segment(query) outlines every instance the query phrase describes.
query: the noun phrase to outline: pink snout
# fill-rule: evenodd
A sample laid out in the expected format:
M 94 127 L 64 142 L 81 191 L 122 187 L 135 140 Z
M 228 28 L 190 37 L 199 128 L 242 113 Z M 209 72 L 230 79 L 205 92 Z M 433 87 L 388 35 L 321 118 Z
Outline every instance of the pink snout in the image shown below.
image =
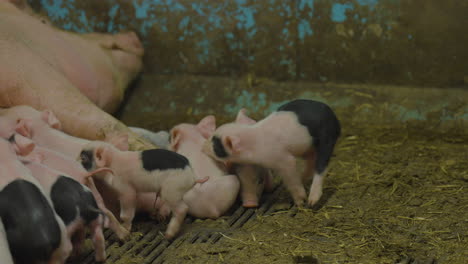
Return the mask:
M 24 137 L 23 136 L 19 134 L 15 134 L 14 136 L 15 144 L 16 145 L 15 150 L 19 155 L 24 156 L 28 155 L 28 154 L 34 150 L 35 146 L 34 142 L 28 138 Z

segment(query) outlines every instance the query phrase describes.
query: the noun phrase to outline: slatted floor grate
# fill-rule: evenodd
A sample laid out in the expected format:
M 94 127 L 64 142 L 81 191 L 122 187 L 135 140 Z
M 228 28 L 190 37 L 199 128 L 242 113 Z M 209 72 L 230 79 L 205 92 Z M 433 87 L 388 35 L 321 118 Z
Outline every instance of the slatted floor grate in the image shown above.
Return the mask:
M 227 227 L 223 229 L 217 228 L 206 228 L 202 226 L 193 229 L 189 232 L 182 233 L 175 239 L 171 241 L 166 240 L 162 233 L 167 226 L 149 221 L 135 224 L 133 232 L 139 232 L 142 236 L 134 236 L 130 241 L 120 242 L 111 230 L 106 230 L 104 234 L 106 239 L 106 248 L 108 252 L 108 258 L 105 264 L 121 263 L 122 255 L 131 255 L 141 260 L 137 263 L 146 264 L 160 264 L 171 257 L 165 255 L 166 248 L 177 248 L 186 243 L 194 244 L 197 243 L 209 243 L 213 244 L 222 241 L 224 234 L 228 236 L 247 223 L 250 219 L 254 219 L 256 215 L 268 215 L 278 210 L 274 205 L 280 193 L 285 191 L 282 187 L 276 187 L 272 193 L 264 194 L 260 208 L 245 208 L 237 204 L 237 207 L 226 221 Z M 94 264 L 94 251 L 88 250 L 72 261 L 68 262 L 71 264 Z M 420 260 L 407 257 L 403 257 L 395 261 L 395 264 L 437 264 L 436 259 Z M 294 259 L 294 263 L 320 263 L 320 261 L 311 257 L 298 257 Z M 186 218 L 184 230 L 193 223 L 193 219 Z M 287 210 L 292 208 L 292 204 L 285 204 L 279 210 Z M 292 217 L 296 214 L 296 210 L 291 210 L 290 216 Z M 116 246 L 119 250 L 108 250 Z
M 226 229 L 220 229 L 200 228 L 188 233 L 182 234 L 172 241 L 166 240 L 161 232 L 165 229 L 165 225 L 152 222 L 148 222 L 136 224 L 133 231 L 141 233 L 142 235 L 125 242 L 120 242 L 110 229 L 103 232 L 106 239 L 106 247 L 108 255 L 106 263 L 114 263 L 119 261 L 123 254 L 130 254 L 140 259 L 145 259 L 140 263 L 145 264 L 153 264 L 162 263 L 165 257 L 164 250 L 169 247 L 178 247 L 183 243 L 217 243 L 223 238 L 222 234 L 230 234 L 236 229 L 241 227 L 257 214 L 261 215 L 270 213 L 276 197 L 282 189 L 277 187 L 272 193 L 263 195 L 261 208 L 245 208 L 239 205 L 228 219 Z M 94 264 L 94 251 L 88 250 L 69 262 L 71 264 Z M 186 218 L 185 225 L 189 225 L 194 221 L 190 218 Z M 118 250 L 113 251 L 108 249 L 118 246 Z

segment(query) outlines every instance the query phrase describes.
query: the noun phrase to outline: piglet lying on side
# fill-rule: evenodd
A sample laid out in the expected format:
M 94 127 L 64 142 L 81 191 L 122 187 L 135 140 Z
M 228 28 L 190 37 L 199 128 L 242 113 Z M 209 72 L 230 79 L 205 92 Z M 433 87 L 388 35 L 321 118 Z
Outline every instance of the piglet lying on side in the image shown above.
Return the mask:
M 110 168 L 115 174 L 108 173 L 102 176 L 105 182 L 118 192 L 121 207 L 120 218 L 122 219 L 124 227 L 130 230 L 135 213 L 137 192 L 152 192 L 159 193 L 162 200 L 171 208 L 172 216 L 165 234 L 168 239 L 174 237 L 179 230 L 188 210 L 188 206 L 183 200 L 184 194 L 194 186 L 196 182 L 200 183 L 205 182 L 207 178 L 196 181 L 194 174 L 187 159 L 183 156 L 174 152 L 162 149 L 154 149 L 142 151 L 122 151 L 110 144 L 100 141 L 95 141 L 86 145 L 81 152 L 79 158 L 84 168 L 89 171 L 93 171 L 97 168 Z
M 70 163 L 64 156 L 42 147 L 37 146 L 29 139 L 18 134 L 14 134 L 10 137 L 9 142 L 13 143 L 18 154 L 25 156 L 19 157 L 49 195 L 55 210 L 62 220 L 67 228 L 68 235 L 75 238 L 73 248 L 75 253 L 79 253 L 85 237 L 86 227 L 91 228 L 91 234 L 96 253 L 96 261 L 104 261 L 106 257 L 105 248 L 105 243 L 103 234 L 104 222 L 108 220 L 104 217 L 104 213 L 100 210 L 92 192 L 90 189 L 62 171 L 56 170 L 61 168 L 65 171 L 73 173 L 77 172 L 73 165 L 78 162 Z M 86 178 L 105 169 L 101 169 L 91 173 L 83 172 L 81 177 Z M 20 150 L 29 149 L 33 148 L 32 152 L 28 153 Z
M 193 169 L 199 180 L 208 175 L 210 179 L 207 183 L 200 185 L 196 185 L 185 194 L 184 201 L 189 205 L 189 214 L 199 218 L 209 218 L 216 219 L 225 213 L 233 204 L 237 198 L 239 187 L 239 181 L 235 175 L 229 175 L 224 164 L 213 159 L 202 152 L 203 143 L 214 131 L 216 127 L 215 116 L 207 116 L 201 120 L 198 124 L 190 124 L 186 123 L 180 124 L 171 129 L 171 136 L 170 149 L 179 153 L 188 158 Z
M 102 197 L 95 185 L 93 179 L 88 176 L 92 175 L 86 171 L 76 160 L 61 153 L 42 146 L 35 145 L 30 139 L 24 137 L 19 134 L 14 134 L 10 139 L 20 149 L 26 149 L 28 144 L 34 144 L 34 149 L 26 155 L 23 153 L 17 153 L 18 155 L 22 155 L 22 160 L 36 162 L 58 171 L 74 179 L 79 183 L 88 186 L 83 188 L 89 188 L 93 196 L 93 200 L 95 200 L 99 209 L 106 215 L 109 221 L 109 226 L 122 241 L 129 233 L 129 231 L 122 227 L 111 211 L 106 208 Z
M 37 263 L 60 264 L 64 263 L 70 254 L 72 247 L 63 222 L 55 212 L 52 207 L 50 198 L 29 171 L 17 158 L 12 145 L 4 139 L 0 138 L 0 217 L 3 223 L 11 253 L 17 263 L 25 263 L 32 264 Z M 18 150 L 25 153 L 31 150 Z
M 105 243 L 103 232 L 104 223 L 105 219 L 102 212 L 99 209 L 90 189 L 68 176 L 64 175 L 60 172 L 35 162 L 25 162 L 25 166 L 31 171 L 33 175 L 40 183 L 49 194 L 55 210 L 64 222 L 66 226 L 69 237 L 73 237 L 77 238 L 74 242 L 73 246 L 76 253 L 79 253 L 81 247 L 85 237 L 86 231 L 85 227 L 89 227 L 91 231 L 91 235 L 96 254 L 95 260 L 99 262 L 106 260 Z
M 207 141 L 204 147 L 204 151 L 215 159 L 236 163 L 254 164 L 273 169 L 277 171 L 293 198 L 296 205 L 302 206 L 306 197 L 306 193 L 302 182 L 311 176 L 315 167 L 315 172 L 308 199 L 308 203 L 311 207 L 320 199 L 322 192 L 323 179 L 336 142 L 340 134 L 340 124 L 336 116 L 330 107 L 323 103 L 310 100 L 294 100 L 284 105 L 264 119 L 253 125 L 233 123 L 223 125 L 217 129 L 211 139 Z M 306 158 L 306 167 L 303 177 L 298 176 L 296 170 L 296 157 Z

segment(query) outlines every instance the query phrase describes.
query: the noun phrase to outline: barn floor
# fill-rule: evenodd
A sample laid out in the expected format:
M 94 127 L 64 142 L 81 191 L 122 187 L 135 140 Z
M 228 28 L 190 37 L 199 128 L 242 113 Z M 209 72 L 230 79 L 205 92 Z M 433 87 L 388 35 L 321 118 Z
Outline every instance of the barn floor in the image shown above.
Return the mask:
M 142 216 L 137 220 L 130 240 L 120 244 L 110 232 L 106 230 L 108 259 L 106 263 L 130 264 L 135 263 L 348 263 L 468 263 L 468 134 L 465 125 L 453 126 L 449 129 L 443 129 L 435 121 L 416 121 L 385 123 L 358 122 L 344 118 L 342 122 L 343 132 L 332 159 L 322 199 L 317 207 L 312 209 L 298 209 L 292 206 L 290 196 L 275 178 L 277 188 L 271 193 L 264 195 L 260 209 L 243 209 L 238 202 L 227 215 L 217 220 L 201 220 L 187 219 L 182 232 L 174 241 L 167 241 L 162 236 L 165 226 Z M 90 249 L 76 259 L 74 263 L 95 263 Z

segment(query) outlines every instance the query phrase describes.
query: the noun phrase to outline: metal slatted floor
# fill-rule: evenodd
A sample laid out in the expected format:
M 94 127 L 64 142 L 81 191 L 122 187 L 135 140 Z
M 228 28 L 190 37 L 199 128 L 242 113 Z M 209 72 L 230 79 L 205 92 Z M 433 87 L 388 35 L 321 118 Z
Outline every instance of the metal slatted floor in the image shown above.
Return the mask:
M 149 221 L 141 222 L 135 222 L 132 237 L 129 241 L 124 242 L 120 242 L 111 230 L 106 230 L 104 234 L 106 239 L 106 246 L 108 257 L 105 264 L 118 263 L 126 263 L 121 261 L 123 255 L 130 256 L 134 256 L 136 263 L 147 264 L 159 264 L 172 257 L 165 254 L 165 249 L 170 248 L 177 248 L 185 243 L 189 243 L 193 244 L 198 243 L 219 243 L 223 238 L 223 234 L 230 235 L 250 220 L 255 218 L 256 215 L 267 215 L 272 213 L 278 209 L 273 206 L 280 192 L 284 192 L 283 188 L 277 187 L 272 193 L 264 194 L 259 208 L 245 208 L 237 204 L 237 208 L 232 213 L 227 220 L 227 228 L 223 229 L 198 226 L 195 228 L 189 228 L 193 223 L 193 218 L 186 218 L 183 230 L 191 229 L 190 232 L 184 231 L 176 238 L 171 241 L 164 238 L 163 233 L 166 227 L 164 224 Z M 78 257 L 69 262 L 71 264 L 94 264 L 94 250 L 88 249 Z M 426 260 L 422 261 L 417 259 L 405 257 L 395 261 L 395 264 L 435 264 L 438 262 L 434 259 Z M 293 259 L 295 263 L 320 263 L 318 259 L 300 258 Z M 282 206 L 281 210 L 292 209 L 292 203 L 286 206 Z M 296 214 L 295 210 L 291 210 L 291 218 Z M 118 250 L 111 250 L 116 247 Z

